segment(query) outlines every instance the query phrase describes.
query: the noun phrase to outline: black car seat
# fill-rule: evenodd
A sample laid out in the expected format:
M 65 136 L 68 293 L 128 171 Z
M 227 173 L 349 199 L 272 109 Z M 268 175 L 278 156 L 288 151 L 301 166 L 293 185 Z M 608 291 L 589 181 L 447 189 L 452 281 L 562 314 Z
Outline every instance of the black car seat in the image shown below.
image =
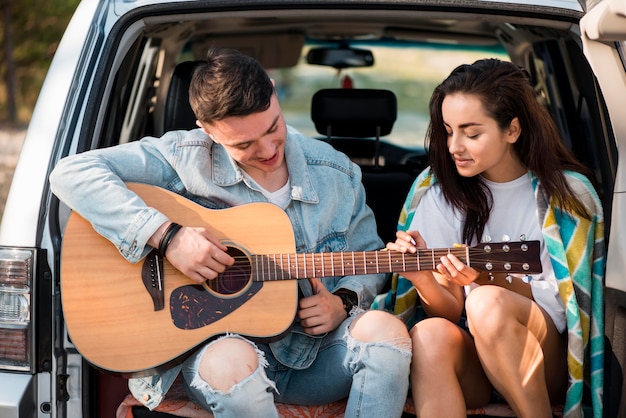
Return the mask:
M 317 131 L 324 139 L 356 161 L 371 161 L 371 165 L 360 163 L 367 202 L 374 212 L 377 223 L 379 236 L 386 242 L 394 240 L 400 210 L 415 176 L 414 172 L 404 166 L 385 164 L 381 154 L 381 138 L 390 134 L 397 117 L 397 102 L 395 94 L 390 90 L 368 89 L 323 89 L 313 95 L 311 107 L 311 116 Z M 351 147 L 343 146 L 341 142 L 351 142 Z
M 189 88 L 194 68 L 202 61 L 186 61 L 176 65 L 172 75 L 165 104 L 163 127 L 164 132 L 175 130 L 188 130 L 197 128 L 196 122 L 196 118 L 189 103 Z

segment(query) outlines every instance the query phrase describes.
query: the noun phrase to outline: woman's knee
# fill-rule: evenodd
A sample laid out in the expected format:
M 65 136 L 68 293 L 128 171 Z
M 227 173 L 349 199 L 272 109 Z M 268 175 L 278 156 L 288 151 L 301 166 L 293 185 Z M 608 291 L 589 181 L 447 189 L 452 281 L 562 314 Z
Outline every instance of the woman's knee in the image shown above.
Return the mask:
M 468 334 L 454 323 L 444 318 L 432 317 L 418 322 L 410 331 L 412 342 L 412 360 L 411 367 L 413 372 L 419 371 L 428 373 L 433 372 L 437 373 L 446 370 L 452 370 L 457 374 L 463 368 L 471 339 Z
M 498 335 L 502 327 L 506 327 L 507 322 L 514 319 L 514 315 L 511 315 L 510 310 L 514 305 L 510 297 L 514 293 L 496 286 L 481 286 L 471 291 L 466 299 L 465 307 L 468 324 L 471 333 L 475 336 L 479 333 L 488 338 Z
M 231 338 L 227 337 L 218 340 L 210 344 L 206 349 L 199 360 L 198 369 L 199 377 L 210 385 L 215 390 L 227 392 L 234 386 L 252 374 L 259 367 L 259 354 L 256 349 L 249 341 L 235 337 Z
M 350 327 L 350 333 L 353 338 L 362 342 L 377 342 L 394 340 L 399 339 L 409 339 L 408 331 L 404 323 L 400 320 L 387 312 L 376 310 L 371 310 L 365 312 L 354 319 Z
M 446 319 L 438 317 L 431 317 L 423 320 L 419 322 L 411 329 L 410 334 L 414 353 L 434 355 L 445 355 L 445 352 L 452 348 L 461 344 L 463 339 L 462 332 L 457 325 Z

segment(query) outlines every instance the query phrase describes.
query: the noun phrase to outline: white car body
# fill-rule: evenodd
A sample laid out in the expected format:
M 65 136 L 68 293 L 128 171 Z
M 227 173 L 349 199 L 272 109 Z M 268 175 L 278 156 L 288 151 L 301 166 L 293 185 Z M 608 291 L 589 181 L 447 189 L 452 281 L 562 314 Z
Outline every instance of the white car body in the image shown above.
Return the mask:
M 48 175 L 60 157 L 134 138 L 136 133 L 145 133 L 139 123 L 123 124 L 113 115 L 117 101 L 128 106 L 120 110 L 134 119 L 145 118 L 155 136 L 159 134 L 165 78 L 152 85 L 147 79 L 132 77 L 139 102 L 154 87 L 154 114 L 148 122 L 140 105 L 133 109 L 115 82 L 114 74 L 125 78 L 127 65 L 140 63 L 155 74 L 170 74 L 190 34 L 200 30 L 209 42 L 212 38 L 231 46 L 261 45 L 265 36 L 279 36 L 267 44 L 272 45 L 301 28 L 305 38 L 337 34 L 350 39 L 368 40 L 384 31 L 399 37 L 414 30 L 410 43 L 459 43 L 492 39 L 501 44 L 519 64 L 551 62 L 549 57 L 556 49 L 566 56 L 573 50 L 582 51 L 593 76 L 580 69 L 590 79 L 571 91 L 553 91 L 559 77 L 576 79 L 571 67 L 535 68 L 538 78 L 553 84 L 546 91 L 556 94 L 547 101 L 556 109 L 569 112 L 558 103 L 565 95 L 576 95 L 587 88 L 583 109 L 591 109 L 580 122 L 595 133 L 586 146 L 603 186 L 601 194 L 607 216 L 606 317 L 607 354 L 605 417 L 626 415 L 626 399 L 622 396 L 626 381 L 626 370 L 621 366 L 626 360 L 626 256 L 626 165 L 620 162 L 619 150 L 626 147 L 626 118 L 623 111 L 626 92 L 626 1 L 618 0 L 587 2 L 583 0 L 509 1 L 502 0 L 460 1 L 411 0 L 399 1 L 283 1 L 241 0 L 237 1 L 115 0 L 107 1 L 82 0 L 54 57 L 30 122 L 0 226 L 0 303 L 16 303 L 23 311 L 21 317 L 0 316 L 0 330 L 25 330 L 24 361 L 8 364 L 0 357 L 0 417 L 78 418 L 94 416 L 105 401 L 92 398 L 98 371 L 91 370 L 69 338 L 63 320 L 59 283 L 62 231 L 69 212 L 49 191 Z M 3 270 L 15 254 L 33 254 L 32 270 L 16 299 Z M 157 30 L 167 33 L 159 45 L 141 46 L 136 39 L 158 39 Z M 531 49 L 540 44 L 545 55 L 540 57 Z M 516 32 L 520 36 L 507 43 L 507 38 Z M 566 115 L 564 121 L 577 119 Z

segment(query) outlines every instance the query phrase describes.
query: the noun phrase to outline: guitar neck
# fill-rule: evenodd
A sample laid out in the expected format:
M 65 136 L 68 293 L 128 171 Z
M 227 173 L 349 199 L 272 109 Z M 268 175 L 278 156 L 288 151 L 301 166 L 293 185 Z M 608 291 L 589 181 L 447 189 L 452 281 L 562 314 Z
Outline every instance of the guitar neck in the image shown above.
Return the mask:
M 342 252 L 322 253 L 281 254 L 265 254 L 252 256 L 252 267 L 256 272 L 255 279 L 259 281 L 299 279 L 314 277 L 323 277 L 372 274 L 426 270 L 433 270 L 437 264 L 437 260 L 449 251 L 420 250 L 415 254 L 402 253 L 394 251 L 383 251 Z M 450 251 L 465 262 L 466 251 Z
M 434 270 L 441 257 L 451 253 L 467 265 L 478 270 L 486 270 L 494 272 L 505 272 L 531 274 L 541 272 L 541 268 L 528 263 L 523 259 L 520 263 L 515 261 L 517 251 L 527 252 L 538 243 L 531 241 L 521 246 L 522 250 L 512 250 L 505 243 L 503 248 L 494 249 L 488 245 L 481 247 L 470 247 L 431 249 L 420 249 L 414 254 L 383 250 L 374 251 L 284 254 L 274 254 L 252 255 L 251 260 L 251 267 L 254 273 L 254 281 L 265 281 L 353 275 L 360 275 L 427 270 Z M 507 261 L 502 261 L 505 256 Z

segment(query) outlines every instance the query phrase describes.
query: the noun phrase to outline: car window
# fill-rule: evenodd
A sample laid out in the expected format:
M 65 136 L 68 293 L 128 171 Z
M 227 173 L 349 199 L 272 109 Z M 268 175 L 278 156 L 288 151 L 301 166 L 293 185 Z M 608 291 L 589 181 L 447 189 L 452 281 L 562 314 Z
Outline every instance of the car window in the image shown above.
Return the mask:
M 341 69 L 307 64 L 306 57 L 312 45 L 305 47 L 298 65 L 292 68 L 269 70 L 270 75 L 274 78 L 281 103 L 287 122 L 309 136 L 320 137 L 311 120 L 310 109 L 311 98 L 316 91 L 325 88 L 339 88 L 346 85 L 356 88 L 387 89 L 395 93 L 398 103 L 398 115 L 391 134 L 385 139 L 394 144 L 409 148 L 423 148 L 425 134 L 428 122 L 428 103 L 433 90 L 456 66 L 487 57 L 495 57 L 505 60 L 510 59 L 502 47 L 480 47 L 456 45 L 431 45 L 412 43 L 376 45 L 363 43 L 352 47 L 372 50 L 376 62 L 372 67 Z

